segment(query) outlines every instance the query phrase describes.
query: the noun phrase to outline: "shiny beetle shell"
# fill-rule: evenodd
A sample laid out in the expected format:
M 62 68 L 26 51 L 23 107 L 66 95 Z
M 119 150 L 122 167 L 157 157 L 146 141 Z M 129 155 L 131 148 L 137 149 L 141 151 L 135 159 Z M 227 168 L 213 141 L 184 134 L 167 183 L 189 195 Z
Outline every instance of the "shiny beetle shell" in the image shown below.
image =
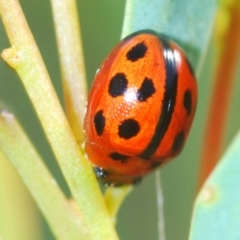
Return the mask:
M 122 40 L 107 57 L 98 71 L 93 82 L 89 95 L 85 119 L 85 130 L 86 138 L 85 149 L 89 159 L 93 164 L 97 177 L 107 184 L 115 186 L 139 182 L 142 177 L 180 153 L 184 145 L 192 123 L 197 103 L 197 83 L 193 71 L 185 54 L 179 46 L 168 38 L 153 31 L 146 31 L 136 32 Z

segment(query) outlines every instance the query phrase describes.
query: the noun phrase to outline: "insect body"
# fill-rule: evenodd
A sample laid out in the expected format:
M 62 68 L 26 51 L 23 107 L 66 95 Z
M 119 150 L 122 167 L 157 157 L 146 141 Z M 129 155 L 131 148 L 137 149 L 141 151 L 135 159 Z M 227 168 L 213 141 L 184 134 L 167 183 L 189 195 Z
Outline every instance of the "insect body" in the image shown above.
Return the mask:
M 107 184 L 114 185 L 130 184 L 138 182 L 142 177 L 178 154 L 182 149 L 192 123 L 197 103 L 197 84 L 191 67 L 185 54 L 178 45 L 164 36 L 160 35 L 155 32 L 146 30 L 135 33 L 122 40 L 113 50 L 105 60 L 96 75 L 90 91 L 85 119 L 85 129 L 86 139 L 85 150 L 94 167 L 97 177 Z

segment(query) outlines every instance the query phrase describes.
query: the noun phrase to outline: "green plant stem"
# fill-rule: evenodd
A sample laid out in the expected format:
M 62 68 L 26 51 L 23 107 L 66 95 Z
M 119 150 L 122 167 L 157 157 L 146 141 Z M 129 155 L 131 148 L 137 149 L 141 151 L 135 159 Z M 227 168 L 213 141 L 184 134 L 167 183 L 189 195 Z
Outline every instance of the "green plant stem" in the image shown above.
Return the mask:
M 9 38 L 13 48 L 4 51 L 2 56 L 9 65 L 16 70 L 21 79 L 37 113 L 47 137 L 49 141 L 74 198 L 87 225 L 92 234 L 93 239 L 109 239 L 113 240 L 118 238 L 112 224 L 105 204 L 95 177 L 92 171 L 90 164 L 80 151 L 71 131 L 52 85 L 41 56 L 28 26 L 19 4 L 17 0 L 0 0 L 0 12 Z
M 116 222 L 116 216 L 121 205 L 125 198 L 126 198 L 133 188 L 133 186 L 131 185 L 125 185 L 127 186 L 117 187 L 108 187 L 104 195 L 105 201 L 108 208 L 109 213 L 112 218 L 112 221 L 115 226 Z
M 67 116 L 71 127 L 76 138 L 78 143 L 82 143 L 84 139 L 83 134 L 83 121 L 86 102 L 87 94 L 86 78 L 85 73 L 85 68 L 81 38 L 79 19 L 78 16 L 76 2 L 75 0 L 51 0 L 56 36 L 58 47 L 62 77 L 63 86 L 65 101 Z
M 25 185 L 22 181 L 20 177 L 17 172 L 6 158 L 0 150 L 0 153 L 0 213 L 0 231 L 1 235 L 4 239 L 15 240 L 19 239 L 30 240 L 41 240 L 41 232 L 40 228 L 39 215 L 37 211 L 36 206 Z
M 44 165 L 42 160 L 36 151 L 13 115 L 3 109 L 0 114 L 0 147 L 3 153 L 15 168 L 24 181 L 45 217 L 49 223 L 52 230 L 57 238 L 58 239 L 88 239 L 88 233 L 85 228 L 83 221 L 77 212 L 65 197 L 58 186 L 55 180 Z M 20 239 L 20 235 L 19 237 L 14 239 Z

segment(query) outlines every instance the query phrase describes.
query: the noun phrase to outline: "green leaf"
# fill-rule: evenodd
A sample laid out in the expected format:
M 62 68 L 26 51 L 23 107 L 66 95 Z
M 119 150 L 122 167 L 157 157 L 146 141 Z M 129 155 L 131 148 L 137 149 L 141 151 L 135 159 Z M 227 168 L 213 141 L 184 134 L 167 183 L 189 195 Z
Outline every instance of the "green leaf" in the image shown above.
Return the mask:
M 221 240 L 232 239 L 230 240 L 240 239 L 240 188 L 240 131 L 221 160 L 204 185 L 197 198 L 194 209 L 190 236 L 190 240 L 214 239 Z
M 217 8 L 217 0 L 127 0 L 126 1 L 122 38 L 131 33 L 145 29 L 151 29 L 168 36 L 176 41 L 185 51 L 198 77 L 207 52 L 215 20 L 215 16 Z M 162 173 L 161 175 L 164 192 L 166 199 L 164 206 L 166 221 L 166 239 L 186 239 L 187 232 L 189 231 L 188 226 L 190 219 L 190 211 L 192 204 L 190 196 L 192 196 L 194 183 L 193 174 L 195 171 L 195 163 L 199 156 L 199 138 L 203 124 L 200 120 L 197 128 L 191 132 L 193 137 L 186 144 L 185 149 L 174 163 L 167 167 L 161 169 Z M 206 115 L 206 107 L 202 108 L 202 100 L 206 100 L 206 92 L 204 88 L 204 94 L 200 94 L 199 99 L 201 109 L 201 118 Z M 206 72 L 204 80 L 210 80 L 209 72 Z M 151 204 L 151 199 L 149 196 L 147 210 Z M 164 230 L 159 230 L 161 235 Z M 159 209 L 156 211 L 160 212 L 163 210 Z M 159 223 L 163 220 L 159 218 Z M 143 236 L 139 234 L 139 239 Z M 145 219 L 143 216 L 143 223 Z
M 211 34 L 215 16 L 217 4 L 217 0 L 191 0 L 193 1 L 185 0 L 148 0 L 144 1 L 138 0 L 127 0 L 126 5 L 124 23 L 122 34 L 122 38 L 132 32 L 144 29 L 151 29 L 164 34 L 176 40 L 184 49 L 187 53 L 190 60 L 193 65 L 193 67 L 199 71 L 202 60 L 205 55 Z

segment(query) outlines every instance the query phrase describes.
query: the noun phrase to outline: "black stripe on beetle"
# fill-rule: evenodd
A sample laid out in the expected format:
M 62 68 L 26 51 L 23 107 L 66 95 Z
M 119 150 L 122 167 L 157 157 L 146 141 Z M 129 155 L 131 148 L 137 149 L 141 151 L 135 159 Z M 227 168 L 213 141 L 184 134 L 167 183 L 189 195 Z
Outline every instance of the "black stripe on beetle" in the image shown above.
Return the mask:
M 160 35 L 159 40 L 163 47 L 163 53 L 165 64 L 166 77 L 165 82 L 165 88 L 162 107 L 157 125 L 156 126 L 154 134 L 150 142 L 144 151 L 140 155 L 140 157 L 147 160 L 151 158 L 151 157 L 155 152 L 164 136 L 171 122 L 174 109 L 176 103 L 176 99 L 178 82 L 178 78 L 177 67 L 173 52 L 170 45 L 169 41 L 164 37 Z

